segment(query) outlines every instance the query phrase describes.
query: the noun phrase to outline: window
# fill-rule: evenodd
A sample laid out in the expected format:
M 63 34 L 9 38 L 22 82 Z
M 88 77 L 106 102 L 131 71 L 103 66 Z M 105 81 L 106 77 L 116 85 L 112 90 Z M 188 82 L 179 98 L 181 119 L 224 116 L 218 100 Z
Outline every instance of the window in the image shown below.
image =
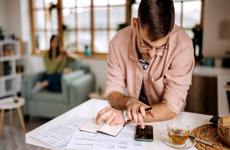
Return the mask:
M 49 49 L 49 41 L 52 34 L 58 34 L 61 38 L 61 46 L 71 50 L 79 53 L 83 53 L 86 46 L 90 47 L 94 54 L 105 54 L 108 52 L 109 48 L 108 49 L 109 42 L 112 38 L 117 32 L 117 25 L 127 23 L 126 14 L 126 2 L 129 0 L 33 0 L 31 3 L 32 18 L 31 16 L 32 23 L 32 27 L 33 43 L 34 52 L 38 52 L 45 51 Z
M 189 38 L 193 38 L 194 34 L 193 36 L 192 28 L 197 24 L 200 24 L 201 16 L 201 7 L 202 1 L 200 0 L 174 0 L 175 16 L 175 24 L 176 24 L 184 29 L 186 33 L 191 37 Z M 136 3 L 132 6 L 133 10 L 132 15 L 133 17 L 137 17 L 138 5 L 139 7 L 140 0 L 136 0 Z
M 57 4 L 57 1 L 53 0 L 44 0 L 46 1 L 40 0 L 33 0 L 33 5 L 34 3 L 32 18 L 34 18 L 32 25 L 33 25 L 32 30 L 33 37 L 36 50 L 45 50 L 49 49 L 50 43 L 50 38 L 52 34 L 58 34 L 58 25 L 57 20 L 58 22 L 57 14 L 57 10 L 56 8 L 49 12 L 49 6 L 52 1 L 53 4 Z

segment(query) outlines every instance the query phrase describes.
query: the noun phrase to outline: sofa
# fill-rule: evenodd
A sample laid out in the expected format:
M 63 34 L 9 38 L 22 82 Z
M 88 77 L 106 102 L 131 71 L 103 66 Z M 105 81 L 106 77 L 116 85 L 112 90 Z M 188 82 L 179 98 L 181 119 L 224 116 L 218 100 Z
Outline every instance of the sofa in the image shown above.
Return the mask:
M 81 60 L 76 61 L 68 61 L 66 67 L 70 68 L 74 71 L 69 74 L 63 74 L 61 81 L 61 85 L 62 91 L 61 93 L 52 93 L 46 90 L 43 90 L 35 94 L 31 94 L 31 90 L 34 86 L 43 76 L 44 72 L 41 72 L 30 75 L 23 79 L 21 85 L 21 96 L 25 98 L 26 102 L 22 109 L 26 123 L 29 119 L 29 116 L 34 116 L 46 118 L 53 118 L 58 116 L 76 106 L 88 100 L 88 93 L 95 91 L 95 77 L 90 71 L 89 67 L 81 65 Z

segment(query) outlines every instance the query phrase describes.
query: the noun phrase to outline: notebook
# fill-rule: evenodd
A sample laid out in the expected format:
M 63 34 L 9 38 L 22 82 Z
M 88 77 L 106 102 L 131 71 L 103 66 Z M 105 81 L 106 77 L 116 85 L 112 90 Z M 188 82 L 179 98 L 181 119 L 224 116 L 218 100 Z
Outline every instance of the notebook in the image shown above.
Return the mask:
M 94 133 L 101 132 L 112 136 L 116 136 L 121 130 L 124 126 L 125 125 L 116 125 L 112 127 L 112 126 L 105 124 L 105 120 L 101 121 L 102 122 L 98 125 L 96 122 L 96 118 L 93 118 L 88 121 L 82 126 L 80 128 L 81 131 L 85 131 Z

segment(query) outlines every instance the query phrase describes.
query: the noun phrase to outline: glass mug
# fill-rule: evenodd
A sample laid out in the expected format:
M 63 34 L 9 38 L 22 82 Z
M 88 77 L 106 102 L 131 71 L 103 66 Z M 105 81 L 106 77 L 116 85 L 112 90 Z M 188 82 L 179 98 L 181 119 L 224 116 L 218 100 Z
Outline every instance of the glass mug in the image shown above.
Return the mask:
M 184 146 L 184 145 L 188 138 L 190 134 L 190 129 L 189 125 L 187 125 L 181 122 L 172 122 L 168 124 L 167 125 L 167 130 L 165 136 L 166 136 L 170 139 L 171 143 L 171 145 L 178 146 Z

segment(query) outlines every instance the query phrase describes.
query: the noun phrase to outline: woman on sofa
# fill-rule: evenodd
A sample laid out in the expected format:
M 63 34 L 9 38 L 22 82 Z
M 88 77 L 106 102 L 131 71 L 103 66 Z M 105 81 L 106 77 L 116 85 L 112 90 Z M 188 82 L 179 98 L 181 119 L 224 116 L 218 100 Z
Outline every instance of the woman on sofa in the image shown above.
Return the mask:
M 31 91 L 32 94 L 36 93 L 45 88 L 51 92 L 61 92 L 61 81 L 62 73 L 66 65 L 67 60 L 67 56 L 66 52 L 60 51 L 59 44 L 59 39 L 57 35 L 52 35 L 51 39 L 50 40 L 50 49 L 44 54 L 43 58 L 45 66 L 46 71 L 43 76 L 41 81 L 35 84 L 34 88 Z

